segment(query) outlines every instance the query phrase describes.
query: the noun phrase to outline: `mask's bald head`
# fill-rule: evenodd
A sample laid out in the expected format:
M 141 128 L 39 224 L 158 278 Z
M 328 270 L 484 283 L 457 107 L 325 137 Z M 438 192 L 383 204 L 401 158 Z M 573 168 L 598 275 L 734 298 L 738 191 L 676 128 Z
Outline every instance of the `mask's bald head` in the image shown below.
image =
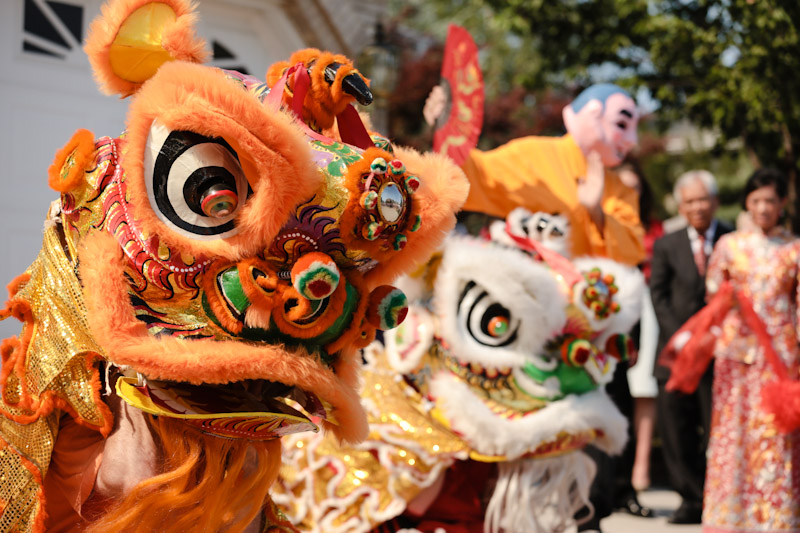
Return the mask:
M 614 94 L 622 94 L 633 101 L 633 97 L 625 90 L 617 85 L 608 83 L 599 83 L 591 86 L 582 91 L 569 105 L 575 113 L 579 113 L 586 104 L 593 100 L 598 100 L 604 109 L 607 99 Z

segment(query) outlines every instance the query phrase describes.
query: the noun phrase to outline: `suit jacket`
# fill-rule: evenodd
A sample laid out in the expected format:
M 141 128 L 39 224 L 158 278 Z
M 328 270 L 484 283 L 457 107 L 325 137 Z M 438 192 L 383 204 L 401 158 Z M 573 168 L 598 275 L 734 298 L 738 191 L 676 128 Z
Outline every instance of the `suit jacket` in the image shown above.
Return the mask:
M 651 267 L 650 287 L 652 300 L 659 325 L 659 333 L 658 352 L 660 352 L 674 333 L 690 318 L 705 305 L 705 279 L 699 275 L 692 251 L 688 230 L 685 228 L 664 236 L 655 242 Z M 713 240 L 714 246 L 722 235 L 733 230 L 730 226 L 718 221 Z M 663 381 L 669 378 L 669 369 L 657 364 L 654 368 L 654 376 Z

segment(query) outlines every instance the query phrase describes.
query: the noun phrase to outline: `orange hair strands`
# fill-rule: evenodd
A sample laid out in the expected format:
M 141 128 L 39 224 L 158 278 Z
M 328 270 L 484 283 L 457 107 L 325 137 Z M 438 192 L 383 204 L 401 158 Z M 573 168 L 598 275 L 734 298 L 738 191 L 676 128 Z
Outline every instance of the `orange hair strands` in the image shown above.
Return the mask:
M 149 417 L 152 428 L 163 449 L 163 473 L 140 483 L 117 505 L 87 528 L 89 533 L 100 533 L 110 531 L 157 531 L 165 533 L 190 531 L 227 532 L 241 531 L 259 516 L 268 500 L 268 490 L 277 477 L 280 466 L 281 449 L 279 440 L 252 442 L 219 438 L 204 434 L 182 422 L 163 417 Z

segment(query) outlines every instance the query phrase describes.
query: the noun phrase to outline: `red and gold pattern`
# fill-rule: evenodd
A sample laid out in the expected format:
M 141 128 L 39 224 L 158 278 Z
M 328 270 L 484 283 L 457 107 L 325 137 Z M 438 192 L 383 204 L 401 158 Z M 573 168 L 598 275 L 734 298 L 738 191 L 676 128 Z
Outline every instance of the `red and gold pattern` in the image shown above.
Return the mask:
M 777 379 L 754 334 L 746 327 L 740 314 L 733 310 L 723 321 L 721 338 L 716 343 L 713 390 L 713 408 L 706 474 L 703 521 L 704 533 L 793 532 L 800 528 L 800 432 L 780 433 L 773 422 L 773 416 L 764 412 L 761 405 L 763 388 Z M 712 294 L 727 279 L 738 290 L 748 294 L 756 311 L 766 326 L 775 349 L 789 370 L 791 379 L 799 378 L 800 356 L 797 341 L 797 283 L 800 241 L 783 231 L 770 237 L 755 232 L 727 234 L 717 244 L 709 264 L 707 283 Z

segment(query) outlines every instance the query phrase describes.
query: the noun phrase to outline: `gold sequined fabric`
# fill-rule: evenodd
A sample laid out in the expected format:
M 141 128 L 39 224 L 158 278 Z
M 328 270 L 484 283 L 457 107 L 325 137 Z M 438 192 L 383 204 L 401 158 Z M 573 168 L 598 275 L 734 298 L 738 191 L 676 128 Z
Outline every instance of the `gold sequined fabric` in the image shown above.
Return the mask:
M 351 530 L 353 523 L 378 525 L 400 514 L 409 502 L 433 482 L 457 460 L 466 460 L 471 452 L 469 446 L 457 436 L 438 423 L 425 411 L 421 398 L 398 376 L 386 367 L 374 366 L 363 371 L 365 385 L 361 395 L 370 422 L 370 433 L 366 441 L 355 447 L 342 447 L 333 435 L 295 436 L 284 439 L 284 461 L 279 479 L 272 491 L 273 498 L 294 524 L 304 531 L 323 531 L 327 533 L 337 533 Z
M 30 276 L 10 302 L 24 308 L 29 306 L 32 322 L 24 323 L 20 341 L 2 364 L 14 367 L 3 384 L 0 425 L 0 531 L 33 531 L 36 518 L 40 511 L 40 484 L 46 473 L 58 429 L 58 421 L 62 410 L 70 410 L 85 424 L 99 429 L 110 426 L 110 414 L 103 410 L 99 397 L 98 371 L 94 362 L 102 352 L 88 334 L 82 291 L 72 263 L 68 260 L 61 242 L 55 213 L 51 213 L 40 254 L 27 271 Z M 26 346 L 24 342 L 29 333 L 31 342 Z

